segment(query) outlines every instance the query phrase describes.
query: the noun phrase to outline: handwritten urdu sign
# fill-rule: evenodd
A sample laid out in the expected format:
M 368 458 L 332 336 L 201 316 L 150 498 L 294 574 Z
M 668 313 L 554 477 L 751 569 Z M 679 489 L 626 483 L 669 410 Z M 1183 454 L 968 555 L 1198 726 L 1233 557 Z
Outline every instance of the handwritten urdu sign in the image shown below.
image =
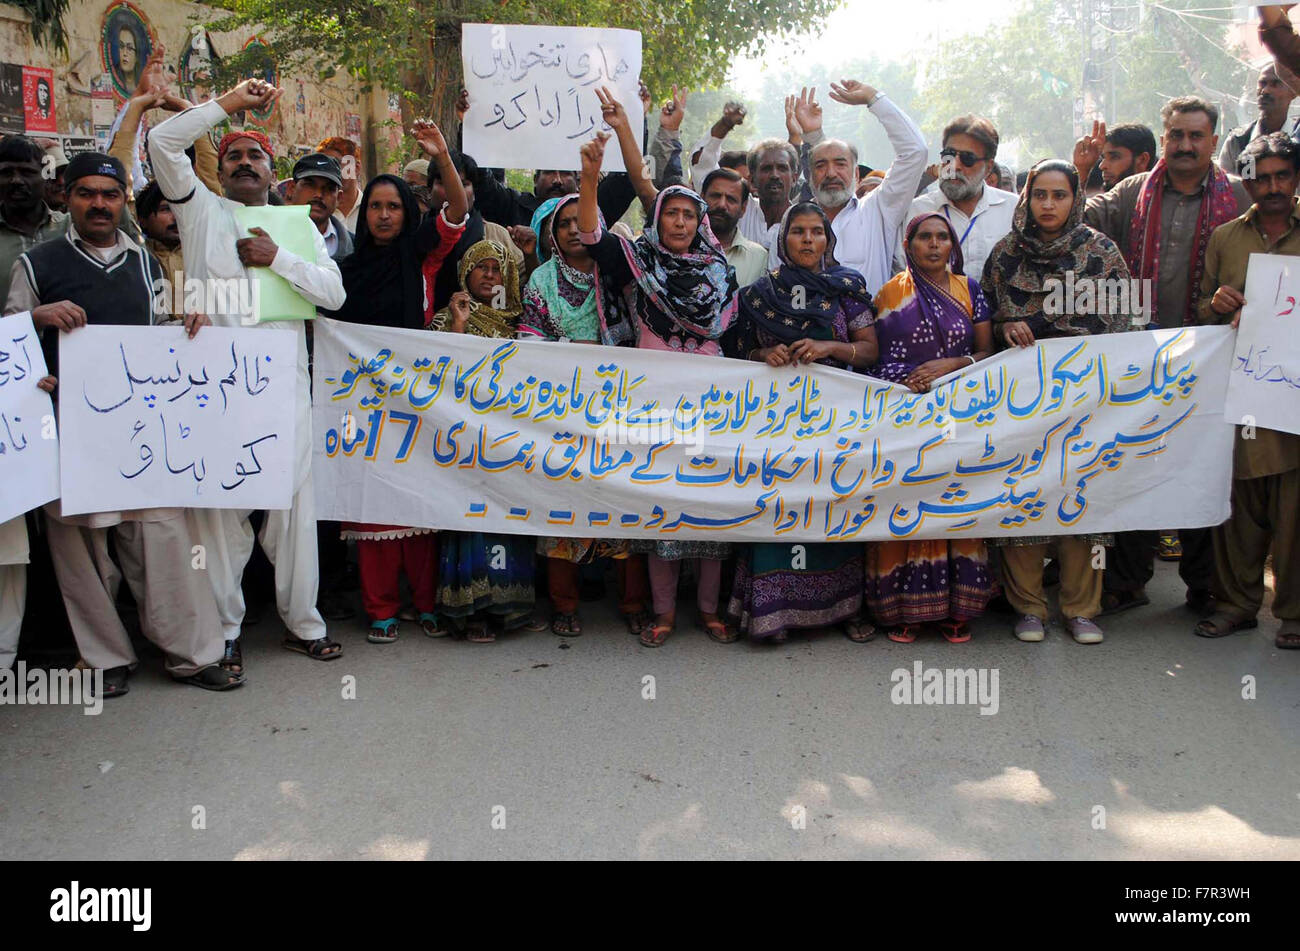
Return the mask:
M 48 373 L 44 357 L 29 312 L 23 312 L 0 319 L 0 474 L 0 524 L 59 496 L 59 458 L 53 406 L 49 395 L 37 387 L 37 382 Z
M 1258 427 L 1300 434 L 1300 259 L 1289 255 L 1250 254 L 1244 293 L 1247 302 L 1242 310 L 1231 367 L 1224 418 L 1237 425 L 1249 422 Z
M 1232 430 L 1221 418 L 1233 335 L 1228 328 L 1211 327 L 1049 340 L 983 362 L 921 394 L 859 374 L 819 367 L 775 369 L 753 362 L 561 343 L 492 340 L 446 333 L 383 330 L 322 319 L 316 322 L 313 470 L 319 517 L 459 530 L 589 537 L 832 541 L 1083 533 L 1217 524 L 1228 517 Z
M 579 147 L 609 126 L 604 123 L 595 89 L 608 86 L 625 108 L 638 142 L 643 128 L 643 109 L 637 92 L 642 62 L 641 33 L 628 30 L 523 25 L 463 24 L 462 37 L 463 76 L 470 103 L 463 125 L 463 148 L 483 167 L 518 167 L 521 162 L 534 168 L 579 169 Z M 608 171 L 625 171 L 620 150 L 613 141 L 605 153 L 604 168 Z
M 247 328 L 204 327 L 192 341 L 180 327 L 87 326 L 60 336 L 59 416 L 61 435 L 62 511 L 68 514 L 168 506 L 283 510 L 291 504 L 295 437 L 294 408 L 297 356 L 297 335 Z

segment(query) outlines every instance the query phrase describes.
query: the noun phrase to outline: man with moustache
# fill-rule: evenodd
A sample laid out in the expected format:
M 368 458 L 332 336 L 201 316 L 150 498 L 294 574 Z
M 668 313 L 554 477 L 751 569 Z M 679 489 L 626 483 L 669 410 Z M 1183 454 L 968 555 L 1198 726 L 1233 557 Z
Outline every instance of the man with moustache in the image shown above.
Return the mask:
M 45 525 L 51 557 L 80 655 L 92 667 L 104 670 L 104 697 L 126 694 L 128 672 L 138 661 L 116 609 L 117 570 L 109 557 L 109 529 L 115 529 L 119 557 L 140 609 L 141 630 L 165 653 L 167 670 L 176 679 L 208 689 L 225 690 L 243 684 L 243 676 L 220 669 L 224 640 L 211 587 L 191 566 L 193 540 L 183 509 L 149 509 L 64 516 L 58 500 L 45 506 Z M 157 262 L 120 228 L 125 210 L 127 179 L 123 164 L 104 153 L 82 153 L 70 161 L 65 176 L 71 221 L 66 232 L 23 253 L 13 265 L 4 313 L 30 311 L 51 374 L 58 376 L 58 336 L 88 325 L 149 326 L 157 322 L 161 271 Z M 210 321 L 197 313 L 184 321 L 190 338 Z M 77 394 L 81 381 L 67 381 Z
M 1215 165 L 1217 108 L 1201 98 L 1189 96 L 1172 99 L 1163 107 L 1162 157 L 1151 171 L 1129 175 L 1109 190 L 1088 200 L 1085 222 L 1114 240 L 1124 254 L 1133 278 L 1143 281 L 1145 306 L 1153 327 L 1179 327 L 1196 323 L 1207 244 L 1214 229 L 1246 212 L 1252 203 L 1240 179 Z M 1158 537 L 1157 531 L 1117 533 L 1115 546 L 1107 552 L 1102 609 L 1103 616 L 1150 603 L 1144 588 L 1153 576 Z M 1182 552 L 1178 569 L 1187 589 L 1187 607 L 1203 616 L 1213 610 L 1214 553 L 1209 529 L 1178 529 Z M 1090 155 L 1077 155 L 1081 181 L 1091 173 Z
M 1195 633 L 1207 638 L 1255 628 L 1265 592 L 1265 561 L 1272 550 L 1274 576 L 1272 613 L 1282 622 L 1273 641 L 1279 649 L 1300 649 L 1300 435 L 1256 427 L 1251 439 L 1239 431 L 1234 446 L 1231 517 L 1213 530 L 1215 613 L 1196 624 Z M 1198 314 L 1199 323 L 1237 325 L 1245 299 L 1243 295 L 1250 258 L 1254 254 L 1300 255 L 1300 215 L 1295 194 L 1300 175 L 1300 145 L 1283 132 L 1276 132 L 1249 142 L 1239 157 L 1239 166 L 1253 165 L 1254 175 L 1243 180 L 1255 204 L 1240 217 L 1221 226 L 1208 241 Z
M 1269 63 L 1258 73 L 1256 93 L 1259 116 L 1254 122 L 1234 130 L 1226 137 L 1217 159 L 1219 166 L 1227 170 L 1237 170 L 1237 159 L 1247 144 L 1257 138 L 1280 130 L 1295 138 L 1300 125 L 1300 118 L 1288 123 L 1288 109 L 1298 93 L 1292 84 L 1294 77 L 1289 76 L 1284 79 L 1274 63 Z
M 228 132 L 218 145 L 218 176 L 226 197 L 220 197 L 202 187 L 184 151 L 192 142 L 239 111 L 270 108 L 283 91 L 253 77 L 218 98 L 184 111 L 153 128 L 147 144 L 157 182 L 175 215 L 185 250 L 188 276 L 202 280 L 253 280 L 248 268 L 267 267 L 289 282 L 310 304 L 336 311 L 346 300 L 341 277 L 319 231 L 313 231 L 314 253 L 307 259 L 278 246 L 261 228 L 243 230 L 233 214 L 240 205 L 265 206 L 274 177 L 269 139 L 259 131 Z M 342 656 L 342 646 L 330 639 L 316 606 L 319 578 L 314 492 L 310 468 L 312 434 L 310 385 L 305 330 L 301 321 L 275 321 L 256 324 L 259 332 L 295 333 L 297 340 L 297 375 L 293 410 L 296 414 L 294 492 L 290 509 L 267 512 L 258 540 L 274 567 L 277 608 L 288 632 L 281 646 L 323 662 Z M 207 554 L 207 573 L 215 594 L 226 641 L 226 667 L 242 673 L 242 653 L 238 639 L 245 606 L 239 582 L 255 541 L 246 510 L 190 509 Z M 216 325 L 237 327 L 252 324 L 252 313 L 211 314 Z
M 68 215 L 50 209 L 45 202 L 45 181 L 42 175 L 44 152 L 33 140 L 21 135 L 9 135 L 0 140 L 0 299 L 6 298 L 9 290 L 9 274 L 19 255 L 38 244 L 64 232 L 67 227 Z
M 813 200 L 828 214 L 836 240 L 836 257 L 841 265 L 855 269 L 865 277 L 868 291 L 873 294 L 889 280 L 893 272 L 892 262 L 908 212 L 926 167 L 927 151 L 925 140 L 915 123 L 884 94 L 859 80 L 847 79 L 831 85 L 830 98 L 846 105 L 866 105 L 882 124 L 896 154 L 882 184 L 862 198 L 856 197 L 858 155 L 855 147 L 845 141 L 822 139 L 821 108 L 800 110 L 796 113 L 808 151 L 808 182 Z M 776 268 L 779 262 L 775 240 L 769 247 L 769 267 Z
M 309 214 L 314 225 L 321 234 L 327 251 L 332 259 L 338 261 L 353 252 L 353 238 L 343 221 L 336 213 L 340 193 L 343 186 L 342 170 L 338 162 L 330 156 L 318 152 L 304 156 L 294 164 L 288 196 L 288 204 L 305 204 L 309 206 Z
M 717 168 L 704 177 L 701 194 L 707 205 L 707 216 L 711 228 L 724 250 L 727 260 L 735 270 L 737 287 L 745 287 L 762 277 L 767 269 L 767 250 L 761 245 L 746 238 L 738 229 L 739 220 L 749 203 L 749 186 L 736 171 L 725 168 Z
M 995 159 L 999 142 L 998 132 L 989 119 L 966 114 L 953 120 L 943 129 L 939 189 L 913 198 L 906 216 L 908 221 L 920 214 L 939 212 L 951 223 L 960 240 L 965 273 L 978 279 L 982 276 L 985 262 L 996 243 L 1010 232 L 1018 197 L 987 183 L 988 177 L 997 170 Z M 906 260 L 900 235 L 894 254 L 894 270 L 902 271 Z

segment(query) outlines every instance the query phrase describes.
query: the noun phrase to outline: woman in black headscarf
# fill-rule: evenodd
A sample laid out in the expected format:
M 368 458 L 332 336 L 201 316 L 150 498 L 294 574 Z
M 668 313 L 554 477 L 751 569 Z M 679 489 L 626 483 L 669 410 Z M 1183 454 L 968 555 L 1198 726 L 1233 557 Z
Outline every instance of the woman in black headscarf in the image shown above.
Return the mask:
M 419 330 L 425 327 L 429 290 L 425 275 L 426 263 L 440 263 L 459 239 L 466 217 L 466 197 L 457 175 L 448 175 L 447 206 L 422 217 L 414 193 L 400 177 L 383 173 L 370 181 L 362 194 L 354 252 L 338 263 L 347 297 L 343 307 L 328 316 L 365 325 Z M 443 636 L 436 613 L 437 553 L 434 529 L 344 522 L 342 536 L 356 541 L 363 604 L 372 624 L 367 638 L 373 643 L 390 643 L 396 640 L 400 573 L 405 569 L 422 630 L 430 636 Z M 440 167 L 453 169 L 442 135 L 432 123 L 417 122 L 414 133 L 423 148 Z

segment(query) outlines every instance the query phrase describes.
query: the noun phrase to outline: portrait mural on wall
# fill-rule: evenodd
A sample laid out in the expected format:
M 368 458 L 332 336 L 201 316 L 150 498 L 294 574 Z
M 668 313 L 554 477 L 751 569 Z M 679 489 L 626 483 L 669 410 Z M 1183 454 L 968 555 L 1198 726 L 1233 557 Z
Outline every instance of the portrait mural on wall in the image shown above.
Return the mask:
M 201 103 L 213 98 L 212 76 L 214 69 L 218 64 L 218 59 L 209 34 L 197 26 L 191 34 L 190 41 L 182 51 L 179 62 L 178 80 L 181 96 L 192 103 Z
M 116 93 L 123 98 L 129 98 L 139 80 L 145 64 L 155 45 L 155 37 L 146 17 L 141 10 L 126 0 L 119 0 L 110 5 L 105 12 L 101 33 L 101 57 L 104 68 L 110 77 Z
M 247 76 L 258 76 L 274 87 L 279 85 L 278 69 L 270 48 L 260 36 L 254 36 L 244 44 L 243 51 L 249 54 L 253 64 L 247 72 Z M 248 119 L 258 124 L 265 124 L 274 113 L 277 104 L 273 103 L 265 112 L 254 109 L 247 110 Z

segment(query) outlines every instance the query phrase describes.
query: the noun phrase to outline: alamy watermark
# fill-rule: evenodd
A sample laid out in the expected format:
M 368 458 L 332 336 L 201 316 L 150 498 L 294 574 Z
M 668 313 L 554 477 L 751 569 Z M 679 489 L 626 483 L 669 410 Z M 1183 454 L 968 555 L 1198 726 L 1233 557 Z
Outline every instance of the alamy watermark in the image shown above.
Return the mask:
M 97 715 L 102 712 L 103 698 L 103 669 L 58 669 L 28 668 L 26 662 L 18 661 L 15 667 L 0 669 L 0 705 L 82 705 L 84 715 Z
M 898 668 L 891 673 L 891 702 L 901 705 L 979 705 L 981 715 L 996 715 L 999 709 L 999 668 L 925 668 L 919 660 L 914 662 L 912 669 Z
M 1044 289 L 1047 293 L 1043 306 L 1045 315 L 1131 315 L 1134 327 L 1144 327 L 1151 323 L 1153 293 L 1150 279 L 1128 278 L 1076 277 L 1072 270 L 1066 270 L 1064 279 L 1053 277 L 1044 280 Z

